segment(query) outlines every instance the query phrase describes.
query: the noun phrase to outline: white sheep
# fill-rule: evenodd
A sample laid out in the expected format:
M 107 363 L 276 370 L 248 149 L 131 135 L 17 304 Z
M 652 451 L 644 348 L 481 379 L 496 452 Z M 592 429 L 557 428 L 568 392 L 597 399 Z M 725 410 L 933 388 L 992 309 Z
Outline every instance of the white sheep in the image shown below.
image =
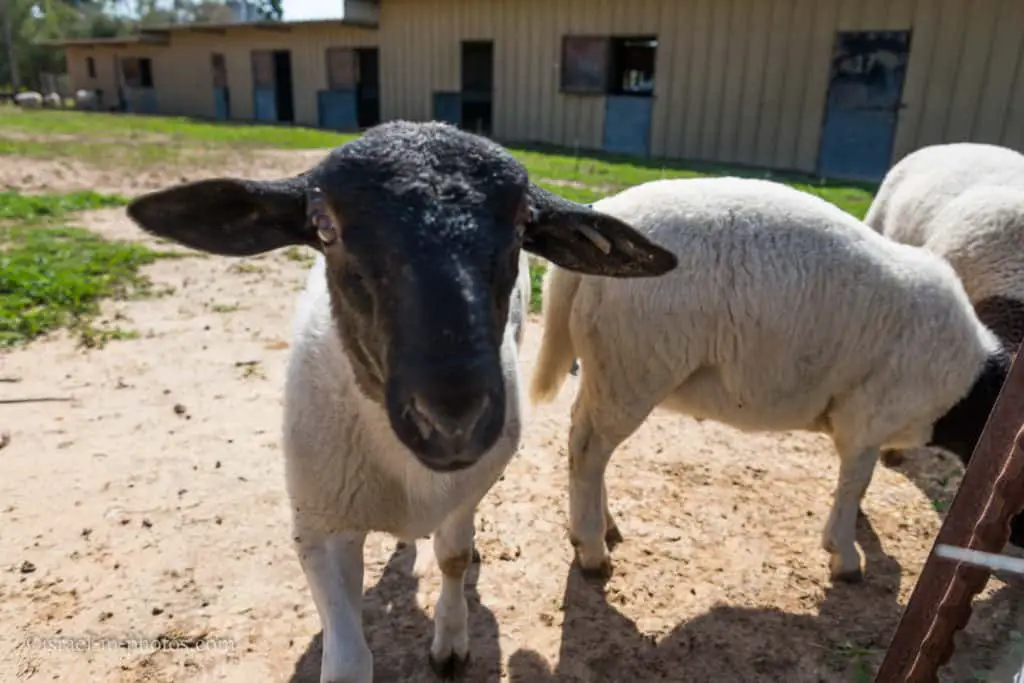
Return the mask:
M 953 266 L 980 318 L 1014 351 L 1024 337 L 1024 231 L 1024 155 L 1010 149 L 993 145 L 970 143 L 955 143 L 925 147 L 906 156 L 892 168 L 883 181 L 865 218 L 867 226 L 896 241 L 925 248 L 941 256 Z
M 381 531 L 408 541 L 431 533 L 442 581 L 429 660 L 440 676 L 461 672 L 470 652 L 463 578 L 471 560 L 476 507 L 516 452 L 523 424 L 516 354 L 529 294 L 529 276 L 522 249 L 582 272 L 621 277 L 656 275 L 675 267 L 675 258 L 620 221 L 532 186 L 522 165 L 496 143 L 444 124 L 390 122 L 332 151 L 319 165 L 293 178 L 268 182 L 216 179 L 178 186 L 136 199 L 127 212 L 145 230 L 197 249 L 225 255 L 251 254 L 300 243 L 320 250 L 297 308 L 285 389 L 284 430 L 285 470 L 293 519 L 294 543 L 323 626 L 322 683 L 371 683 L 374 664 L 362 631 L 363 546 L 368 532 Z
M 96 91 L 80 89 L 75 92 L 75 104 L 76 108 L 86 110 L 92 110 L 97 108 L 98 100 Z
M 26 109 L 32 109 L 41 108 L 43 104 L 43 97 L 40 93 L 33 91 L 26 91 L 15 94 L 14 99 L 16 105 Z
M 865 218 L 867 225 L 893 240 L 928 249 L 948 261 L 960 277 L 968 296 L 980 319 L 999 336 L 1009 351 L 1015 352 L 1024 337 L 1024 213 L 1024 155 L 1005 147 L 973 143 L 954 143 L 924 147 L 904 157 L 886 175 Z M 886 451 L 882 461 L 891 466 L 900 462 L 904 455 L 898 451 Z
M 63 101 L 59 93 L 51 92 L 44 96 L 43 101 L 44 106 L 52 108 L 60 108 Z
M 1009 360 L 995 336 L 977 318 L 952 267 L 929 252 L 889 241 L 831 203 L 777 183 L 756 179 L 710 178 L 648 182 L 597 202 L 594 208 L 631 224 L 678 256 L 679 266 L 661 278 L 630 281 L 581 276 L 553 266 L 544 278 L 544 333 L 530 391 L 532 402 L 550 401 L 564 381 L 574 358 L 580 358 L 581 374 L 569 438 L 570 486 L 570 535 L 583 571 L 606 573 L 612 570 L 605 539 L 619 535 L 608 507 L 603 474 L 612 453 L 658 407 L 725 423 L 746 431 L 808 430 L 830 434 L 840 456 L 839 480 L 822 539 L 834 580 L 856 581 L 863 576 L 861 553 L 855 542 L 855 521 L 882 446 L 941 445 L 968 459 L 1008 370 Z

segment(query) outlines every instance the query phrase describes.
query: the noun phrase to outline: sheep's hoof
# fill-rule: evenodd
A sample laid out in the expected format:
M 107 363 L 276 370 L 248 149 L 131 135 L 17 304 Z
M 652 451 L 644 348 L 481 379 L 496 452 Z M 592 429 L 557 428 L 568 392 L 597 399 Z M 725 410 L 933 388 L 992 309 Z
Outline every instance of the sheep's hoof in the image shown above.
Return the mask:
M 864 576 L 863 570 L 859 567 L 852 569 L 845 569 L 834 568 L 831 573 L 832 583 L 837 583 L 854 584 L 859 583 L 863 580 Z
M 583 556 L 583 545 L 579 539 L 574 536 L 570 535 L 569 540 L 574 549 L 575 562 L 584 578 L 598 580 L 607 580 L 612 575 L 612 570 L 611 559 L 605 555 L 596 566 L 588 566 L 589 563 L 584 563 Z
M 862 569 L 856 569 L 838 573 L 833 576 L 833 581 L 837 583 L 855 584 L 861 582 L 864 577 Z
M 587 568 L 580 565 L 580 573 L 583 578 L 590 581 L 606 582 L 612 577 L 613 571 L 612 565 L 610 560 L 606 559 L 597 568 Z
M 605 535 L 605 541 L 609 548 L 610 549 L 623 542 L 624 539 L 618 527 L 614 525 L 608 525 Z
M 885 467 L 894 468 L 903 464 L 905 457 L 902 451 L 892 450 L 886 450 L 881 453 L 880 460 Z
M 465 675 L 469 664 L 470 654 L 468 651 L 465 656 L 460 656 L 453 652 L 444 658 L 440 659 L 436 658 L 431 651 L 429 657 L 430 666 L 435 675 L 444 680 L 461 680 Z

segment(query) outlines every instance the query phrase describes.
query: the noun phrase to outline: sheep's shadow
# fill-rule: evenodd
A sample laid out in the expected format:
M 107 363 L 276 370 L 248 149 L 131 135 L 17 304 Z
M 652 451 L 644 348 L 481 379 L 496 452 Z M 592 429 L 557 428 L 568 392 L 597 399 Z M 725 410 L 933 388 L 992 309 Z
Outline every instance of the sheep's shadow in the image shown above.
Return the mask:
M 564 618 L 558 662 L 553 671 L 536 651 L 520 649 L 509 660 L 510 680 L 516 683 L 551 683 L 555 681 L 608 682 L 612 681 L 694 683 L 732 681 L 747 683 L 838 683 L 842 681 L 869 681 L 877 668 L 903 611 L 898 601 L 901 572 L 898 562 L 882 550 L 881 543 L 865 517 L 858 519 L 858 535 L 869 566 L 863 583 L 831 586 L 818 606 L 818 615 L 788 613 L 778 609 L 721 606 L 678 626 L 658 642 L 638 629 L 635 623 L 609 605 L 600 587 L 582 577 L 575 565 L 570 571 L 564 598 Z M 975 644 L 960 644 L 953 666 L 958 667 L 954 680 L 969 680 L 982 662 Z M 975 605 L 976 620 L 999 614 L 1005 620 L 1010 595 L 1002 590 L 984 605 Z M 1005 630 L 994 637 L 1008 640 Z
M 365 636 L 374 658 L 374 681 L 413 683 L 419 681 L 435 683 L 440 680 L 433 673 L 428 663 L 428 652 L 433 633 L 433 620 L 417 605 L 416 596 L 420 581 L 413 571 L 417 554 L 415 544 L 398 542 L 377 584 L 365 592 L 363 600 L 363 619 Z M 472 562 L 466 578 L 466 593 L 469 606 L 469 633 L 472 658 L 466 673 L 466 680 L 485 682 L 500 681 L 501 663 L 498 625 L 493 613 L 481 604 L 476 588 L 480 566 L 480 562 Z M 296 663 L 289 683 L 319 683 L 322 652 L 322 631 L 314 636 Z

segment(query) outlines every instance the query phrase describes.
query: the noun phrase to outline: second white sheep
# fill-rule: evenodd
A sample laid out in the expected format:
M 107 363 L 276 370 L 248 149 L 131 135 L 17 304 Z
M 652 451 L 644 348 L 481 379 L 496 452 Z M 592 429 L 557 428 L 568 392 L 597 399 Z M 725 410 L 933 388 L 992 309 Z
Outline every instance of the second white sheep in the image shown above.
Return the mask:
M 606 574 L 611 568 L 605 537 L 618 534 L 608 509 L 604 475 L 611 453 L 659 407 L 728 424 L 746 431 L 810 430 L 830 434 L 840 455 L 839 480 L 822 540 L 834 580 L 859 580 L 863 574 L 861 554 L 855 543 L 855 522 L 881 447 L 941 446 L 969 459 L 1011 363 L 996 336 L 980 322 L 953 268 L 932 253 L 891 241 L 824 200 L 777 183 L 754 179 L 721 178 L 654 181 L 598 201 L 593 208 L 627 222 L 678 256 L 679 268 L 656 280 L 623 280 L 579 275 L 551 266 L 544 283 L 544 333 L 530 393 L 534 403 L 551 399 L 564 381 L 575 357 L 580 359 L 580 387 L 573 407 L 570 437 L 570 532 L 582 570 Z

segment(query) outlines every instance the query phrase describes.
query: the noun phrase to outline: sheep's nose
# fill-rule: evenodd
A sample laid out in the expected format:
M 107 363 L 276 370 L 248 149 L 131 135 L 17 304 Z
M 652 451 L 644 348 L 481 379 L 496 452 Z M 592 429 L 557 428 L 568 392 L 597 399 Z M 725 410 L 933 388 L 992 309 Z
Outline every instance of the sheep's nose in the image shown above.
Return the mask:
M 447 392 L 434 394 L 421 392 L 414 394 L 409 404 L 409 412 L 418 430 L 425 440 L 439 437 L 451 444 L 453 450 L 459 450 L 470 440 L 475 428 L 490 407 L 490 397 L 485 393 L 460 394 Z

